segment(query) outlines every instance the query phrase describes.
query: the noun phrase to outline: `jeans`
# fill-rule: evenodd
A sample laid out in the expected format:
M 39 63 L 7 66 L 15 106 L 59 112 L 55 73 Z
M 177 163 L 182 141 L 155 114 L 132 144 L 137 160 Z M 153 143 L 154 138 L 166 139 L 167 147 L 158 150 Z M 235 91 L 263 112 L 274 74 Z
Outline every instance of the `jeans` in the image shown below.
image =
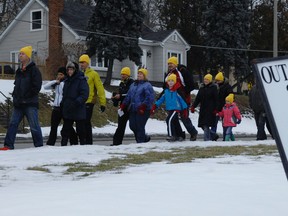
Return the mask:
M 145 126 L 150 115 L 150 110 L 146 110 L 143 115 L 139 114 L 136 112 L 130 112 L 129 115 L 129 124 L 130 128 L 133 132 L 137 143 L 143 143 L 148 141 L 149 139 L 145 131 Z
M 207 141 L 212 140 L 211 137 L 212 132 L 211 131 L 209 126 L 202 126 L 202 128 L 204 132 L 204 141 Z
M 14 145 L 17 131 L 18 127 L 24 116 L 27 118 L 32 136 L 33 142 L 35 147 L 39 147 L 43 146 L 43 138 L 41 129 L 39 124 L 38 115 L 38 109 L 37 107 L 27 106 L 29 107 L 24 107 L 18 108 L 20 107 L 14 107 L 14 109 L 12 115 L 7 132 L 5 138 L 4 142 L 4 146 L 5 146 L 11 149 L 14 149 Z

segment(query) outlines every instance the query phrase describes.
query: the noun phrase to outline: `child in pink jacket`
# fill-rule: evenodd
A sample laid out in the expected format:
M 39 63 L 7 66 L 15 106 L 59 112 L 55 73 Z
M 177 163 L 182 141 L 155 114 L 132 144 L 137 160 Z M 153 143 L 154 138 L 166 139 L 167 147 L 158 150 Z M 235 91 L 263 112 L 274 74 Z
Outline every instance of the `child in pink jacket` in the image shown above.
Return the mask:
M 241 115 L 240 111 L 238 107 L 234 102 L 234 95 L 232 94 L 230 94 L 225 98 L 226 102 L 226 103 L 222 109 L 222 111 L 218 113 L 219 116 L 223 118 L 223 133 L 225 137 L 225 141 L 230 141 L 228 140 L 235 141 L 235 138 L 232 132 L 232 128 L 234 127 L 241 122 Z

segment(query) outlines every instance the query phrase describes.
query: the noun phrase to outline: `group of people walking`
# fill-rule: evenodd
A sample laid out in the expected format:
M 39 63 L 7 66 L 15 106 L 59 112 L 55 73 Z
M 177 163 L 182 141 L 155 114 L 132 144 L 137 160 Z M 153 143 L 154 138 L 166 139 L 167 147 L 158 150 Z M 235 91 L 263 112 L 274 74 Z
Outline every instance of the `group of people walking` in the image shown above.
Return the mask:
M 118 126 L 115 132 L 111 146 L 121 145 L 125 134 L 125 129 L 129 119 L 129 128 L 133 131 L 137 143 L 149 142 L 151 138 L 145 131 L 146 122 L 164 102 L 167 113 L 167 141 L 172 142 L 185 140 L 186 136 L 181 127 L 180 119 L 190 135 L 190 141 L 196 141 L 198 133 L 189 116 L 190 111 L 194 113 L 196 108 L 200 105 L 198 125 L 204 132 L 204 141 L 215 140 L 219 138 L 217 134 L 217 125 L 220 118 L 222 119 L 224 141 L 236 140 L 231 129 L 241 122 L 241 115 L 239 109 L 234 101 L 234 95 L 228 81 L 220 71 L 216 76 L 214 81 L 211 74 L 206 74 L 193 103 L 191 99 L 191 92 L 194 88 L 193 76 L 184 65 L 179 65 L 177 58 L 173 56 L 168 59 L 168 71 L 165 75 L 162 92 L 156 100 L 154 90 L 148 79 L 148 70 L 144 68 L 138 69 L 136 81 L 131 78 L 131 72 L 129 67 L 121 68 L 121 80 L 118 91 L 113 93 L 112 97 L 113 105 L 118 108 Z M 70 145 L 79 144 L 93 144 L 91 120 L 94 106 L 98 97 L 101 113 L 106 110 L 106 98 L 104 88 L 98 73 L 89 67 L 91 58 L 85 54 L 80 56 L 79 63 L 69 61 L 66 66 L 58 68 L 56 79 L 45 84 L 43 89 L 52 89 L 56 92 L 51 117 L 51 130 L 46 145 L 55 145 L 59 123 L 63 120 L 63 126 L 61 132 L 61 145 L 65 147 L 70 139 Z M 14 89 L 12 94 L 14 109 L 4 142 L 4 146 L 0 150 L 9 150 L 13 149 L 18 126 L 25 115 L 27 117 L 35 147 L 43 147 L 43 139 L 38 117 L 38 109 L 39 105 L 38 98 L 42 83 L 42 78 L 39 70 L 31 59 L 32 47 L 28 46 L 20 49 L 19 57 L 21 64 L 15 75 Z M 75 122 L 76 132 L 73 126 Z

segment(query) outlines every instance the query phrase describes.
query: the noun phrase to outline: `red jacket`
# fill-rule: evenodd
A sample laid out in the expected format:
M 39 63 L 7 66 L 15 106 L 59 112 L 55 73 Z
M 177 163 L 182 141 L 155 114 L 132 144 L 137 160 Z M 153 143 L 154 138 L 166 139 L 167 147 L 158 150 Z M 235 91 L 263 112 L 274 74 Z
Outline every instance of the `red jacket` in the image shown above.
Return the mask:
M 237 105 L 233 102 L 232 104 L 228 104 L 226 103 L 222 109 L 222 111 L 217 114 L 221 117 L 223 117 L 223 127 L 228 127 L 230 126 L 235 127 L 236 125 L 237 120 L 241 120 L 241 114 L 239 109 Z

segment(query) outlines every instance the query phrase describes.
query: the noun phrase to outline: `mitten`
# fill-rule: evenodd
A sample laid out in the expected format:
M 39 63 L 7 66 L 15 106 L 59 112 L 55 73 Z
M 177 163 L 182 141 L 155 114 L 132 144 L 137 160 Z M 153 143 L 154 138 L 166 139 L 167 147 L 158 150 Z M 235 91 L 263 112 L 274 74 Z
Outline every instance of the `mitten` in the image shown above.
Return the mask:
M 193 107 L 192 105 L 190 109 L 191 113 L 194 113 L 195 111 L 194 105 Z
M 120 106 L 120 108 L 122 111 L 126 108 L 126 104 L 122 103 Z
M 217 115 L 218 113 L 217 109 L 216 108 L 213 112 L 214 115 Z
M 150 115 L 153 115 L 154 114 L 156 109 L 157 109 L 157 106 L 154 104 L 152 107 L 151 112 L 150 110 Z
M 106 108 L 105 106 L 101 105 L 100 108 L 101 112 L 104 112 Z
M 239 124 L 241 123 L 241 119 L 238 119 L 236 123 Z
M 146 110 L 146 104 L 141 104 L 138 108 L 138 114 L 143 115 L 144 115 L 144 114 Z
M 182 116 L 184 119 L 188 118 L 188 116 L 189 114 L 187 109 L 183 109 L 185 110 L 182 110 Z

